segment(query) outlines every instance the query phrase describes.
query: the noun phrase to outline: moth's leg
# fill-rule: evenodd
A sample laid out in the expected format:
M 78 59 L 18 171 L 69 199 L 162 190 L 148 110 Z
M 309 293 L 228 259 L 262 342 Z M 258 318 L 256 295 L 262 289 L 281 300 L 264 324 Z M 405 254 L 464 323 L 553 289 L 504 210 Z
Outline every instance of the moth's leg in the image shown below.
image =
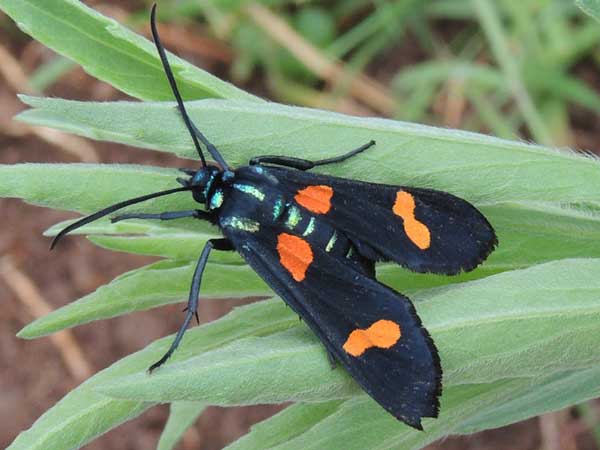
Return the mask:
M 167 352 L 158 361 L 151 365 L 148 371 L 151 372 L 160 366 L 171 356 L 178 346 L 185 332 L 194 316 L 197 316 L 197 312 L 202 276 L 208 260 L 209 255 L 212 249 L 225 250 L 233 249 L 232 243 L 227 239 L 212 239 L 207 242 L 202 251 L 193 275 L 184 321 L 179 329 L 175 338 Z
M 341 162 L 345 160 L 349 159 L 354 156 L 375 145 L 376 143 L 373 139 L 367 143 L 361 146 L 342 155 L 335 157 L 314 161 L 314 166 L 318 166 Z
M 342 155 L 330 158 L 314 161 L 299 158 L 282 156 L 273 156 L 269 155 L 254 157 L 249 162 L 250 165 L 255 165 L 264 163 L 288 167 L 300 170 L 308 170 L 318 166 L 341 162 L 350 158 L 375 145 L 375 141 L 373 140 L 366 144 Z
M 113 223 L 128 219 L 132 219 L 171 220 L 192 217 L 207 220 L 212 220 L 212 214 L 199 210 L 187 210 L 185 211 L 178 211 L 158 213 L 128 213 L 116 216 L 111 219 L 112 224 Z
M 253 157 L 249 162 L 250 165 L 269 164 L 277 165 L 285 167 L 288 167 L 304 171 L 310 169 L 314 167 L 314 162 L 309 160 L 291 157 L 281 156 L 277 156 L 265 155 L 263 156 Z

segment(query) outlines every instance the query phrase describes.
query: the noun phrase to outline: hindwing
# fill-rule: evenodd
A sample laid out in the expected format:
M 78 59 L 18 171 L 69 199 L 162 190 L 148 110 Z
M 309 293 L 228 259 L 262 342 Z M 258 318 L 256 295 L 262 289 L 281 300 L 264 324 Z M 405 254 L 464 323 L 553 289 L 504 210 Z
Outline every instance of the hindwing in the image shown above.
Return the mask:
M 395 417 L 416 428 L 421 429 L 421 417 L 437 417 L 441 387 L 441 369 L 437 351 L 427 331 L 423 328 L 412 304 L 408 298 L 380 283 L 346 259 L 335 257 L 320 248 L 314 247 L 300 237 L 289 234 L 282 230 L 265 229 L 255 233 L 236 232 L 230 229 L 223 231 L 247 262 L 305 322 L 319 338 L 331 355 L 342 364 L 367 393 Z

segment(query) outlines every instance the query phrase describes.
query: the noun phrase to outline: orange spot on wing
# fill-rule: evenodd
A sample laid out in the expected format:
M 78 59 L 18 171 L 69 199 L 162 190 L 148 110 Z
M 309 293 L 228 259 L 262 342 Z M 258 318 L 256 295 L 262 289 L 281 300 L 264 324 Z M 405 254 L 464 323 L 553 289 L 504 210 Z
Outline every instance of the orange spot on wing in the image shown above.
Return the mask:
M 309 243 L 299 237 L 285 233 L 278 234 L 277 252 L 278 251 L 281 264 L 288 270 L 294 279 L 298 282 L 304 280 L 306 272 L 313 260 L 313 254 Z
M 331 199 L 333 195 L 333 190 L 331 187 L 324 185 L 316 185 L 314 186 L 309 186 L 301 190 L 299 190 L 295 196 L 295 201 L 308 210 L 317 214 L 325 214 L 331 209 Z
M 403 219 L 405 232 L 411 241 L 418 247 L 423 250 L 429 248 L 430 244 L 430 232 L 427 226 L 416 219 L 414 213 L 416 205 L 414 198 L 411 194 L 405 191 L 397 191 L 396 198 L 392 209 L 394 213 Z
M 372 347 L 382 348 L 386 349 L 391 347 L 397 343 L 401 336 L 401 330 L 398 324 L 389 320 L 379 320 L 366 329 L 357 329 L 351 332 L 342 348 L 349 354 L 355 357 L 362 355 L 368 349 Z

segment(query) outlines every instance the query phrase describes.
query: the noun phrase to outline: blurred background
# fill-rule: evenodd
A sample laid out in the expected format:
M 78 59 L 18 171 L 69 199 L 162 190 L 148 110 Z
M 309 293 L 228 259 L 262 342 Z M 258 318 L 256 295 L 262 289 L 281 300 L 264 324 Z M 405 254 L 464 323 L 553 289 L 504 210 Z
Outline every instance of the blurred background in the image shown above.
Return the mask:
M 160 33 L 167 48 L 204 69 L 251 92 L 274 101 L 333 110 L 355 115 L 372 115 L 481 132 L 503 137 L 600 153 L 600 23 L 582 13 L 571 0 L 419 0 L 240 1 L 159 0 Z M 152 262 L 152 258 L 107 252 L 80 238 L 66 240 L 61 248 L 51 254 L 42 232 L 56 222 L 71 217 L 66 213 L 28 206 L 17 200 L 0 199 L 2 226 L 0 234 L 0 379 L 3 387 L 0 402 L 0 448 L 8 445 L 17 434 L 81 381 L 120 358 L 177 329 L 181 319 L 179 305 L 89 324 L 59 335 L 28 342 L 17 339 L 14 334 L 34 318 L 96 289 L 125 271 Z M 82 69 L 23 34 L 8 17 L 0 13 L 0 163 L 35 162 L 71 162 L 136 163 L 178 166 L 174 157 L 112 144 L 93 142 L 11 121 L 23 107 L 16 97 L 17 92 L 95 101 L 123 99 L 127 96 L 84 73 Z M 596 401 L 519 424 L 466 437 L 449 438 L 429 449 L 600 449 L 600 403 Z M 209 408 L 179 444 L 181 449 L 219 449 L 248 431 L 249 426 L 283 408 L 269 407 Z M 86 446 L 90 449 L 145 449 L 155 447 L 169 410 L 162 405 Z M 148 37 L 150 0 L 84 1 L 85 3 Z M 232 308 L 233 302 L 218 301 L 201 304 L 201 318 L 212 321 Z

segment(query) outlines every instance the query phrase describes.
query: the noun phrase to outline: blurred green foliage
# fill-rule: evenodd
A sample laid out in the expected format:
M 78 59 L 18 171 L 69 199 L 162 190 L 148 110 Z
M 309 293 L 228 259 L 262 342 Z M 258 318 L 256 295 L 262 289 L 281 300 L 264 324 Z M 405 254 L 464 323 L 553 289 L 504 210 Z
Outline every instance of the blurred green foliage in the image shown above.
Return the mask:
M 328 57 L 343 61 L 349 75 L 362 73 L 391 80 L 390 95 L 395 103 L 394 118 L 424 123 L 455 126 L 508 138 L 525 137 L 547 145 L 574 146 L 574 136 L 570 118 L 574 110 L 593 115 L 600 115 L 600 95 L 595 84 L 600 80 L 587 73 L 600 69 L 600 28 L 595 20 L 581 11 L 575 3 L 562 0 L 499 0 L 433 0 L 426 2 L 412 0 L 374 1 L 339 0 L 326 2 L 278 0 L 262 0 L 263 4 L 284 20 L 301 36 Z M 212 34 L 230 44 L 235 51 L 235 57 L 230 67 L 230 76 L 239 84 L 247 83 L 256 75 L 269 90 L 274 99 L 313 106 L 316 97 L 329 97 L 333 100 L 348 97 L 348 83 L 342 81 L 336 86 L 327 85 L 291 53 L 274 40 L 266 30 L 255 22 L 247 12 L 248 1 L 235 0 L 198 2 L 194 0 L 162 0 L 159 19 L 177 24 L 205 22 Z M 60 58 L 38 68 L 33 80 L 35 87 L 45 88 L 72 66 Z M 151 1 L 147 6 L 132 14 L 129 20 L 132 25 L 147 27 L 147 12 Z M 583 9 L 593 15 L 598 5 L 594 0 L 579 1 Z
M 575 3 L 562 0 L 474 0 L 432 0 L 427 2 L 404 0 L 366 2 L 351 0 L 321 2 L 272 0 L 261 2 L 286 21 L 298 33 L 328 56 L 342 60 L 350 73 L 365 73 L 391 81 L 391 92 L 396 104 L 395 118 L 425 123 L 458 126 L 510 138 L 521 136 L 541 143 L 565 146 L 574 144 L 570 115 L 574 109 L 595 115 L 600 114 L 600 96 L 594 84 L 600 81 L 585 73 L 600 69 L 600 28 L 595 20 L 582 12 Z M 342 98 L 348 95 L 347 84 L 323 87 L 322 81 L 276 42 L 247 13 L 248 1 L 204 2 L 171 0 L 162 2 L 163 20 L 176 21 L 204 20 L 216 35 L 230 43 L 236 51 L 236 59 L 231 69 L 232 78 L 241 83 L 258 73 L 277 99 L 311 105 L 315 94 Z M 594 0 L 582 1 L 593 12 Z

